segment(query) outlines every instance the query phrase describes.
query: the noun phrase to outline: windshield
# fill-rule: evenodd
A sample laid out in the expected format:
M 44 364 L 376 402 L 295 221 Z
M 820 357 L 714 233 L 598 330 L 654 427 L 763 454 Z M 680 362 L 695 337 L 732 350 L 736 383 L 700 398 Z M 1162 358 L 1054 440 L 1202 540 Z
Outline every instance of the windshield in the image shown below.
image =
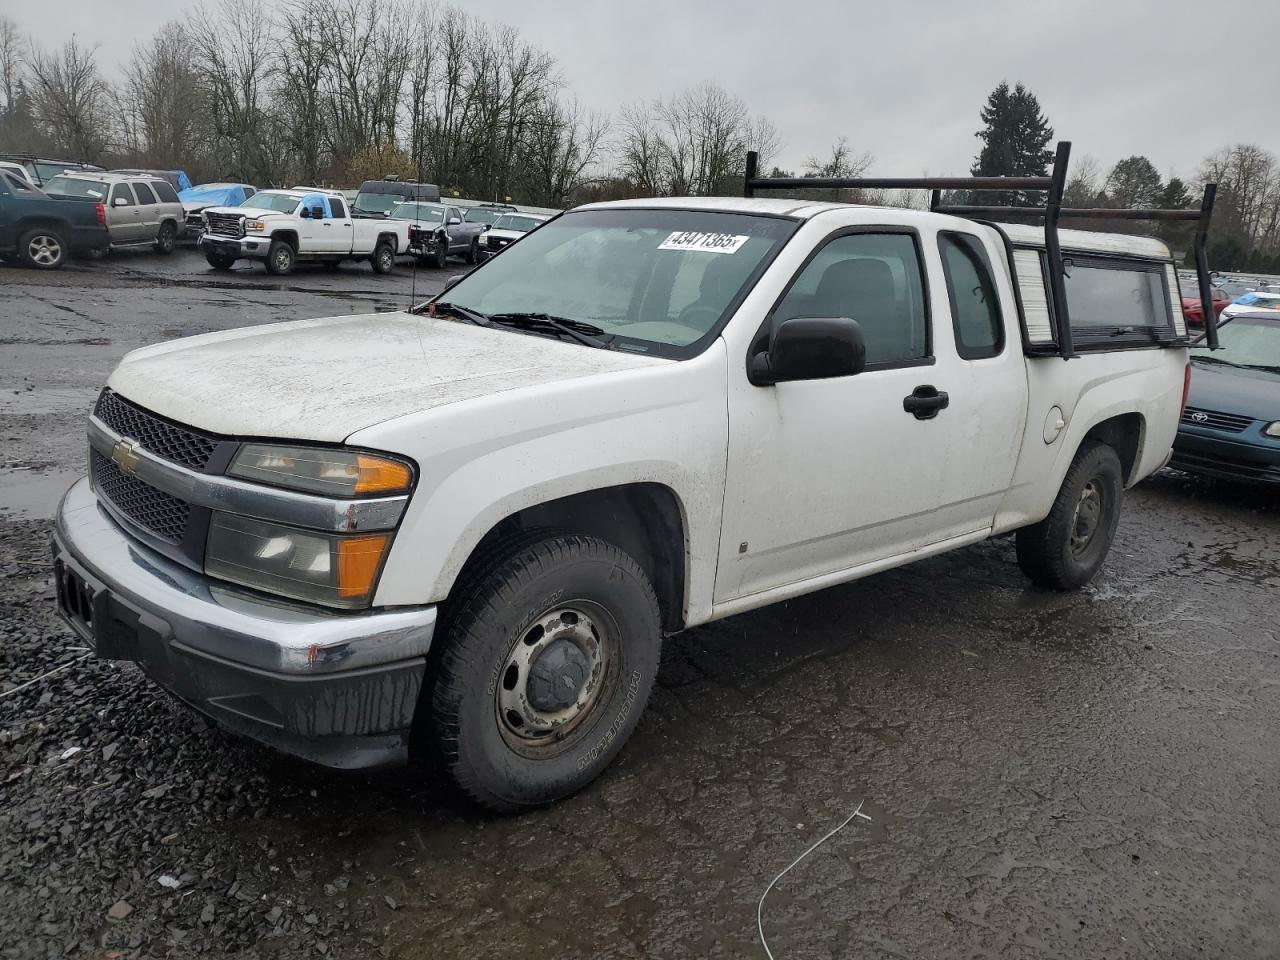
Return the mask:
M 404 201 L 404 197 L 400 194 L 382 193 L 371 193 L 363 192 L 358 193 L 353 205 L 353 209 L 362 213 L 383 214 Z
M 393 218 L 412 220 L 416 222 L 439 223 L 443 221 L 445 208 L 439 205 L 408 202 L 409 203 L 399 203 L 390 210 Z
M 42 180 L 48 180 L 63 174 L 78 165 L 72 164 L 70 168 L 67 164 L 52 162 L 29 161 L 25 164 L 29 169 L 33 168 L 38 177 Z
M 276 212 L 291 213 L 296 209 L 299 203 L 299 198 L 283 194 L 276 194 L 260 192 L 239 205 L 243 208 L 270 210 Z
M 101 201 L 105 199 L 109 188 L 107 184 L 98 181 L 88 180 L 59 175 L 54 177 L 45 184 L 44 189 L 48 195 Z
M 493 223 L 493 229 L 505 229 L 520 232 L 527 232 L 532 230 L 543 222 L 539 219 L 525 216 L 507 214 L 497 218 Z
M 1194 359 L 1215 362 L 1221 361 L 1234 365 L 1248 367 L 1259 367 L 1280 370 L 1280 321 L 1264 317 L 1238 316 L 1220 324 L 1218 334 L 1221 350 L 1210 351 L 1203 339 L 1192 345 Z
M 482 269 L 466 276 L 440 299 L 486 314 L 535 312 L 595 325 L 620 349 L 678 357 L 692 356 L 718 332 L 719 325 L 799 224 L 788 219 L 681 210 L 630 209 L 582 211 L 563 216 L 538 228 Z
M 469 208 L 464 215 L 465 219 L 469 222 L 491 224 L 502 215 L 502 211 L 496 210 L 489 208 Z

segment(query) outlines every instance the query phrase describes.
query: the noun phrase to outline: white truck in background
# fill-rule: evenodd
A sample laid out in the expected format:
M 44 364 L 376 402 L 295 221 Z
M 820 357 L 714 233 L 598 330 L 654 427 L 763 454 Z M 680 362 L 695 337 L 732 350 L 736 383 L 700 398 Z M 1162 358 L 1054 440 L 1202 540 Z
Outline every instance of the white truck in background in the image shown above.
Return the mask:
M 1066 152 L 1048 179 L 888 182 L 945 189 L 1047 191 L 1043 226 L 997 227 L 975 206 L 954 214 L 787 199 L 650 199 L 586 205 L 549 222 L 414 310 L 268 325 L 166 342 L 130 353 L 112 374 L 89 421 L 90 476 L 71 487 L 57 513 L 54 554 L 59 611 L 100 656 L 135 661 L 160 684 L 229 729 L 330 767 L 363 768 L 419 757 L 468 799 L 493 810 L 519 811 L 574 793 L 602 772 L 633 731 L 652 687 L 666 635 L 1003 534 L 1015 533 L 1019 564 L 1036 585 L 1078 589 L 1098 574 L 1115 536 L 1125 490 L 1166 464 L 1187 392 L 1188 340 L 1171 255 L 1158 240 L 1057 229 Z M 860 186 L 862 181 L 759 180 L 748 174 L 748 189 Z M 1200 279 L 1208 199 L 1196 234 Z
M 238 259 L 262 260 L 269 274 L 288 275 L 299 261 L 321 262 L 333 265 L 352 260 L 368 260 L 376 273 L 385 274 L 394 270 L 396 256 L 408 251 L 410 223 L 402 220 L 353 217 L 341 193 L 304 188 L 259 191 L 236 207 L 214 207 L 203 210 L 204 231 L 197 242 L 213 269 L 228 271 Z

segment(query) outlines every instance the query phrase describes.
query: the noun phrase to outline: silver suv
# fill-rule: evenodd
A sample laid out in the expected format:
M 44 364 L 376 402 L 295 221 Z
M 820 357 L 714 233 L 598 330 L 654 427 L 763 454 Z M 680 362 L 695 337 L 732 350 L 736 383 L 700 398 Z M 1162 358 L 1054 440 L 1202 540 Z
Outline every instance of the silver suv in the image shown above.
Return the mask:
M 160 254 L 171 253 L 185 224 L 183 207 L 172 185 L 164 180 L 152 177 L 77 171 L 56 176 L 47 181 L 43 189 L 50 197 L 75 202 L 96 202 L 104 205 L 111 247 L 152 244 Z

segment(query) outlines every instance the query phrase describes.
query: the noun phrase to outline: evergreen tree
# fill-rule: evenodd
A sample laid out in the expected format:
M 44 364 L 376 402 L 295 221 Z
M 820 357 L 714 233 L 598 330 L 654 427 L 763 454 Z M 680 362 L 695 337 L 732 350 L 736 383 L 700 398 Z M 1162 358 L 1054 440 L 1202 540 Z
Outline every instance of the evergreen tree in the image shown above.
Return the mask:
M 1154 166 L 1146 157 L 1135 155 L 1119 161 L 1111 170 L 1105 184 L 1105 190 L 1115 207 L 1133 209 L 1150 208 L 1155 206 L 1157 196 L 1163 195 L 1164 189 L 1160 175 Z
M 1172 176 L 1152 201 L 1156 209 L 1178 209 L 1199 208 L 1198 198 L 1193 197 L 1182 180 Z M 1194 224 L 1183 222 L 1160 221 L 1156 229 L 1157 236 L 1170 247 L 1175 256 L 1180 254 L 1184 256 L 1190 252 L 1195 228 Z
M 1047 147 L 1053 136 L 1053 130 L 1042 113 L 1037 98 L 1019 82 L 1011 91 L 1007 82 L 1002 82 L 990 95 L 980 115 L 984 127 L 975 134 L 984 144 L 970 171 L 975 176 L 1044 176 L 1048 174 L 1054 155 Z M 1044 197 L 1034 194 L 983 194 L 975 197 L 975 202 L 1024 205 L 1041 205 Z

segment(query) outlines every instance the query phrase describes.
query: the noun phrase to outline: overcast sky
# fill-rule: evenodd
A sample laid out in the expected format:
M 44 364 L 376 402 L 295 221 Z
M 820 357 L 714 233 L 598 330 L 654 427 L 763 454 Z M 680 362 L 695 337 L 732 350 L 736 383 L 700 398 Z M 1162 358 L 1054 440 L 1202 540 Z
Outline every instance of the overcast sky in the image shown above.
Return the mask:
M 704 80 L 714 80 L 776 123 L 783 143 L 779 162 L 795 168 L 843 134 L 857 151 L 870 151 L 881 176 L 966 173 L 977 149 L 978 110 L 997 83 L 1022 81 L 1036 94 L 1058 137 L 1073 140 L 1073 156 L 1092 155 L 1105 167 L 1136 152 L 1148 156 L 1164 175 L 1194 176 L 1202 156 L 1226 143 L 1247 141 L 1280 153 L 1280 2 L 1269 0 L 811 0 L 551 0 L 490 0 L 462 6 L 483 19 L 508 23 L 557 59 L 568 89 L 589 107 L 613 114 L 625 103 L 667 95 Z M 58 0 L 52 7 L 15 0 L 0 0 L 0 7 L 43 44 L 59 44 L 73 27 L 81 38 L 100 42 L 100 64 L 113 74 L 140 37 L 135 30 L 185 13 L 192 0 Z

